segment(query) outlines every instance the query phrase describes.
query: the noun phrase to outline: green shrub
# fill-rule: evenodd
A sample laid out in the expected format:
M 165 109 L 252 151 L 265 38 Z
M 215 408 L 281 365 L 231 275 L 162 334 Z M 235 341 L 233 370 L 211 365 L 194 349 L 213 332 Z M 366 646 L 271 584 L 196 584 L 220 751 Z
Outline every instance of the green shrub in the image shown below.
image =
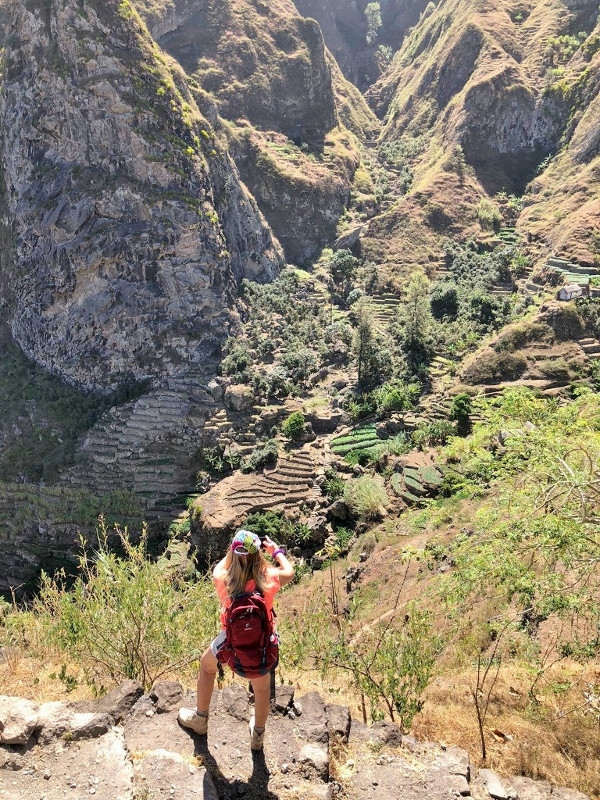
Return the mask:
M 444 445 L 455 432 L 454 427 L 449 421 L 442 420 L 431 423 L 426 423 L 419 425 L 412 435 L 412 440 L 415 447 L 422 449 L 426 447 Z
M 373 391 L 372 395 L 375 402 L 378 414 L 384 416 L 399 411 L 407 411 L 413 409 L 421 392 L 420 385 L 413 383 L 404 383 L 400 381 L 392 381 L 384 384 Z
M 547 377 L 560 381 L 569 381 L 572 376 L 571 371 L 568 364 L 564 358 L 560 357 L 555 359 L 546 359 L 537 363 L 537 367 L 541 373 Z
M 484 229 L 493 230 L 497 230 L 502 223 L 502 216 L 498 206 L 487 198 L 482 198 L 477 209 L 477 216 L 481 226 Z
M 301 411 L 297 411 L 292 413 L 291 413 L 283 423 L 281 429 L 284 436 L 294 440 L 298 439 L 304 431 L 305 425 L 305 418 Z
M 373 477 L 365 475 L 359 478 L 349 480 L 346 484 L 344 494 L 345 501 L 356 516 L 365 519 L 373 519 L 378 517 L 388 504 L 388 499 L 382 479 L 377 476 Z
M 466 392 L 462 392 L 453 397 L 450 412 L 449 418 L 457 422 L 457 431 L 459 435 L 464 436 L 469 434 L 471 430 L 472 399 Z
M 309 528 L 303 523 L 292 521 L 282 512 L 264 511 L 266 512 L 258 512 L 248 516 L 245 521 L 243 527 L 257 534 L 262 537 L 267 536 L 277 543 L 289 546 L 304 546 L 310 541 L 311 533 Z
M 325 495 L 332 501 L 336 500 L 343 496 L 346 481 L 333 469 L 329 469 L 325 471 L 325 481 L 322 488 Z
M 245 472 L 251 472 L 262 468 L 267 465 L 276 463 L 278 456 L 278 448 L 276 440 L 272 439 L 267 441 L 264 445 L 258 446 L 242 464 L 242 470 Z
M 176 668 L 181 668 L 196 660 L 212 636 L 217 622 L 217 603 L 210 580 L 184 584 L 171 576 L 164 566 L 153 562 L 146 553 L 146 533 L 142 534 L 139 544 L 133 544 L 126 531 L 115 530 L 125 555 L 119 558 L 109 547 L 107 529 L 102 524 L 99 534 L 99 544 L 94 559 L 83 550 L 79 558 L 78 577 L 69 589 L 63 572 L 52 578 L 43 573 L 39 595 L 32 605 L 33 617 L 43 639 L 64 651 L 66 657 L 79 663 L 87 673 L 104 682 L 128 679 L 138 680 L 148 691 L 157 679 Z

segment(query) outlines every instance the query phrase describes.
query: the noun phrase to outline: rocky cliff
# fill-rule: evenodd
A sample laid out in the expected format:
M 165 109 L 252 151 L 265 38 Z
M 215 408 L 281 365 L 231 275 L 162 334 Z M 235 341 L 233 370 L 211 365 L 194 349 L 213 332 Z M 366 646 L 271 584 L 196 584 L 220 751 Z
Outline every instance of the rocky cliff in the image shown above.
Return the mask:
M 359 92 L 344 79 L 336 63 L 326 51 L 321 30 L 314 20 L 301 17 L 290 0 L 266 4 L 239 0 L 224 3 L 178 0 L 171 11 L 157 17 L 145 1 L 137 4 L 148 19 L 157 42 L 181 64 L 196 90 L 211 94 L 219 114 L 230 123 L 226 127 L 234 158 L 243 178 L 282 245 L 288 260 L 300 265 L 314 260 L 321 248 L 335 239 L 337 223 L 349 200 L 351 182 L 360 160 L 357 143 L 343 128 L 347 125 L 360 139 L 377 130 L 378 124 Z
M 227 331 L 236 284 L 243 276 L 268 281 L 282 263 L 278 247 L 254 202 L 241 183 L 218 128 L 211 125 L 198 106 L 179 68 L 161 53 L 128 3 L 56 1 L 49 4 L 31 1 L 11 7 L 2 100 L 4 127 L 2 150 L 9 218 L 16 244 L 15 258 L 4 277 L 13 298 L 7 313 L 14 338 L 31 358 L 80 388 L 108 391 L 121 382 L 177 373 L 210 357 Z

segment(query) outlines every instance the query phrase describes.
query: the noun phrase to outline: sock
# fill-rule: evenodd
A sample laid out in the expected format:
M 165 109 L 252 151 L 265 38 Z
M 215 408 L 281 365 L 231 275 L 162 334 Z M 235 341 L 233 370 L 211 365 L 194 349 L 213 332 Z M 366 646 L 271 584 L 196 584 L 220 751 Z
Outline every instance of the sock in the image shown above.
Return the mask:
M 254 728 L 254 732 L 259 735 L 263 733 L 265 729 L 264 725 L 262 728 L 260 728 L 255 726 Z
M 196 710 L 196 715 L 201 717 L 208 718 L 209 714 L 209 712 L 207 711 L 202 711 Z

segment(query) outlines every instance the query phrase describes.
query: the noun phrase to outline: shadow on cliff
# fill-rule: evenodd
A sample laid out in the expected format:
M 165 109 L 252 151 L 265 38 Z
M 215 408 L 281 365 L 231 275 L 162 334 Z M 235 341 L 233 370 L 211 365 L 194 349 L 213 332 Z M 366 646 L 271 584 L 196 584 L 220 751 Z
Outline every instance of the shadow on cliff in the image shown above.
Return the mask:
M 195 741 L 194 748 L 194 755 L 201 761 L 214 782 L 219 798 L 242 796 L 248 800 L 279 800 L 279 796 L 268 789 L 270 774 L 267 767 L 263 751 L 252 751 L 252 758 L 253 766 L 252 773 L 247 781 L 226 778 L 216 760 L 209 749 L 206 737 L 194 737 Z

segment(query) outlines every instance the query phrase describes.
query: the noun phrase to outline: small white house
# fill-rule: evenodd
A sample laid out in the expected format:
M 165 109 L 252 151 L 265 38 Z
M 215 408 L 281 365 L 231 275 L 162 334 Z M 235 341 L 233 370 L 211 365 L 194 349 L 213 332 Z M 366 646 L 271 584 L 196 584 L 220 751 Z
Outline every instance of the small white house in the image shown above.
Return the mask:
M 570 284 L 562 287 L 557 294 L 557 299 L 561 301 L 569 301 L 577 298 L 583 296 L 583 288 L 578 284 Z

